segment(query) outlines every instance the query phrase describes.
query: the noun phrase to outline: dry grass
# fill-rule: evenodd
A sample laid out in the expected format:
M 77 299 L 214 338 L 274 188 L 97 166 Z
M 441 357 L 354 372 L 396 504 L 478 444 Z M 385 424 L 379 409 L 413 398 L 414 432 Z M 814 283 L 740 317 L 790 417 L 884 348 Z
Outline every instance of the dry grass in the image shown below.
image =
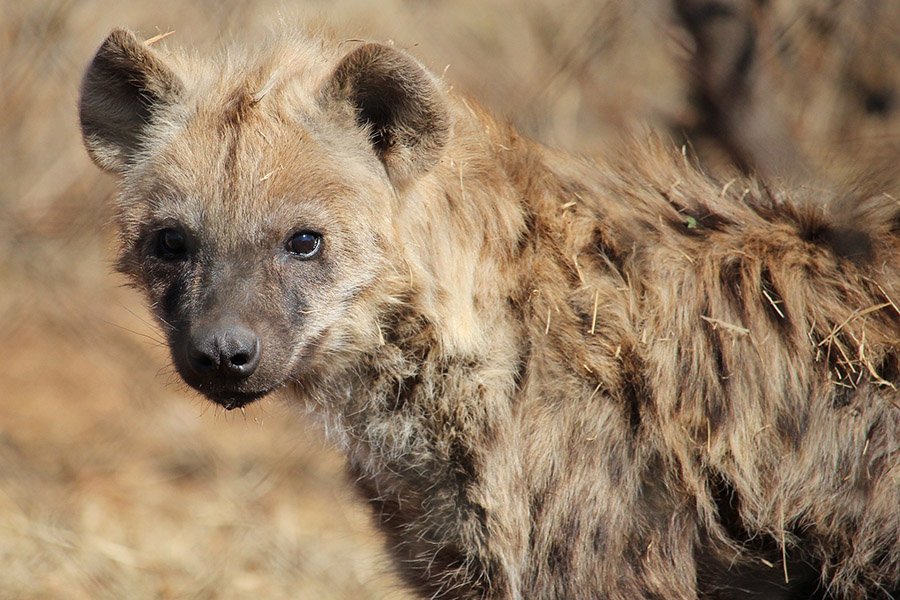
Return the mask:
M 499 113 L 513 116 L 524 130 L 552 144 L 590 153 L 636 122 L 659 126 L 687 118 L 686 83 L 678 63 L 684 56 L 683 43 L 663 16 L 662 1 L 570 0 L 561 9 L 553 0 L 517 0 L 436 2 L 347 0 L 288 6 L 279 0 L 128 3 L 106 0 L 22 2 L 4 1 L 0 9 L 0 328 L 5 350 L 0 370 L 0 598 L 405 598 L 391 574 L 380 543 L 342 474 L 340 459 L 327 448 L 317 429 L 273 399 L 249 407 L 245 415 L 225 413 L 186 391 L 168 367 L 166 352 L 140 300 L 110 269 L 111 231 L 107 225 L 112 181 L 93 168 L 81 147 L 75 110 L 79 77 L 94 50 L 112 26 L 125 25 L 148 37 L 174 30 L 162 44 L 197 46 L 202 51 L 232 37 L 251 40 L 280 18 L 304 23 L 323 18 L 345 36 L 393 39 L 422 58 L 456 86 L 474 94 Z

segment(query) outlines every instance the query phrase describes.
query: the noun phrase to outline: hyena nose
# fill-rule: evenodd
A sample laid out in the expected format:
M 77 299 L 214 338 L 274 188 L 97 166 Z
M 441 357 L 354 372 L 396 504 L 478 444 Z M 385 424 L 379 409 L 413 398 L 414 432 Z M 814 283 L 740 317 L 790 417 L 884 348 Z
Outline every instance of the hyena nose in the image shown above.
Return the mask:
M 260 358 L 260 339 L 255 333 L 241 326 L 232 326 L 209 329 L 195 332 L 191 339 L 187 354 L 190 366 L 197 374 L 206 377 L 212 377 L 218 374 L 231 379 L 244 379 L 250 376 L 257 368 Z

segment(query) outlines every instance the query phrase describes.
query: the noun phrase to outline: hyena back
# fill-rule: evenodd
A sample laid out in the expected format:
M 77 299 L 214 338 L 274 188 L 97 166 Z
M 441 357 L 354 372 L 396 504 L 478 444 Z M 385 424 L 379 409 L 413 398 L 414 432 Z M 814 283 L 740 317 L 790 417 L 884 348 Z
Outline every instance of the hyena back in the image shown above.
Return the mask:
M 586 598 L 887 597 L 900 586 L 899 341 L 900 206 L 887 195 L 831 201 L 770 192 L 749 180 L 717 185 L 653 138 L 599 164 L 544 149 L 449 90 L 405 52 L 380 44 L 347 45 L 293 39 L 253 53 L 232 52 L 214 61 L 158 53 L 126 31 L 114 31 L 100 49 L 84 77 L 80 113 L 85 143 L 96 163 L 119 176 L 120 268 L 145 292 L 169 340 L 173 362 L 187 383 L 226 408 L 236 408 L 278 389 L 316 413 L 346 454 L 350 471 L 387 537 L 401 573 L 419 594 L 436 598 Z

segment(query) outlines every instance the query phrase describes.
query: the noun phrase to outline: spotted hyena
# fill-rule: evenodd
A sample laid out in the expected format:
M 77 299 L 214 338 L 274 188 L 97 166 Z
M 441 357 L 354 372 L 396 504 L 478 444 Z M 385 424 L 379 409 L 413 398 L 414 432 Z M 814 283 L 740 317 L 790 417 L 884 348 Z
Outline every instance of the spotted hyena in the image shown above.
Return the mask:
M 523 137 L 447 87 L 413 58 L 392 46 L 370 43 L 350 45 L 296 38 L 211 59 L 156 51 L 121 29 L 105 40 L 84 77 L 79 113 L 85 142 L 95 163 L 119 176 L 120 268 L 145 292 L 169 341 L 173 363 L 188 384 L 230 410 L 277 390 L 318 415 L 346 456 L 349 471 L 388 539 L 397 567 L 423 598 L 886 598 L 900 588 L 900 357 L 900 205 L 884 193 L 823 201 L 821 192 L 776 193 L 747 179 L 716 184 L 654 137 L 596 163 L 553 151 Z

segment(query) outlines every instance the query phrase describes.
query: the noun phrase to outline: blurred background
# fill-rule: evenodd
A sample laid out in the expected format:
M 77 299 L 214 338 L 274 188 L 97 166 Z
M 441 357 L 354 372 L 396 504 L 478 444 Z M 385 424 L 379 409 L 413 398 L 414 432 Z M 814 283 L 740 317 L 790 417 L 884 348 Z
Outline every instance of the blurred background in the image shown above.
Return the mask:
M 0 340 L 4 348 L 0 371 L 0 598 L 271 598 L 378 599 L 407 597 L 392 574 L 381 543 L 343 472 L 341 459 L 328 447 L 318 429 L 280 399 L 265 399 L 241 413 L 226 413 L 188 391 L 168 365 L 167 350 L 140 299 L 112 269 L 114 233 L 109 225 L 113 180 L 92 166 L 81 146 L 76 110 L 79 79 L 91 56 L 113 26 L 127 26 L 145 38 L 173 31 L 157 48 L 190 47 L 203 54 L 235 40 L 249 44 L 279 23 L 327 23 L 339 38 L 391 40 L 414 53 L 452 85 L 547 144 L 586 154 L 611 151 L 623 136 L 653 129 L 669 135 L 717 178 L 739 169 L 825 191 L 865 185 L 896 195 L 900 142 L 898 107 L 900 88 L 900 13 L 895 0 L 646 0 L 477 0 L 220 1 L 130 3 L 107 0 L 0 1 Z

